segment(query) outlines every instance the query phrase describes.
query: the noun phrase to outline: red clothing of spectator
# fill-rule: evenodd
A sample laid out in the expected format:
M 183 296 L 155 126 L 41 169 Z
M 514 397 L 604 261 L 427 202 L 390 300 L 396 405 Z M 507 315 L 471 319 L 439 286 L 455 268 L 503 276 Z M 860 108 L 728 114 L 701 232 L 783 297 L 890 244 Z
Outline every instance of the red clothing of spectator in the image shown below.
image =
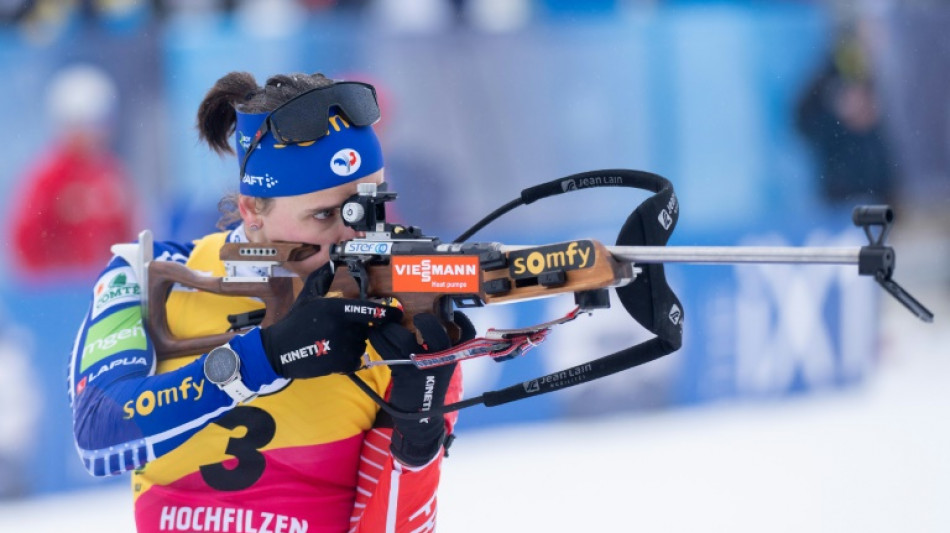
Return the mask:
M 127 242 L 134 236 L 132 195 L 120 164 L 114 156 L 102 150 L 86 149 L 66 143 L 53 149 L 25 179 L 25 189 L 18 200 L 12 226 L 14 249 L 12 255 L 20 268 L 30 273 L 40 273 L 67 268 L 72 269 L 101 269 L 111 257 L 110 246 L 117 242 Z

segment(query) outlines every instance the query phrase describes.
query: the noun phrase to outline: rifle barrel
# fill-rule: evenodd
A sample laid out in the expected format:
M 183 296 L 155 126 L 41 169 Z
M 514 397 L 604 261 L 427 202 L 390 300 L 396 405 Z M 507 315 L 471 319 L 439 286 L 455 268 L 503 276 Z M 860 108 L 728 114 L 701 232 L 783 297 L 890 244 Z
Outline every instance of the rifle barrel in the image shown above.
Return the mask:
M 781 247 L 759 246 L 607 246 L 607 250 L 618 260 L 636 263 L 695 263 L 718 264 L 753 263 L 773 263 L 840 264 L 845 265 L 858 264 L 861 247 Z M 502 245 L 501 251 L 506 252 L 524 249 L 533 247 L 522 245 Z
M 750 246 L 615 246 L 607 248 L 616 259 L 637 263 L 703 263 L 722 264 L 745 263 L 767 263 L 850 264 L 858 264 L 860 247 L 784 247 Z

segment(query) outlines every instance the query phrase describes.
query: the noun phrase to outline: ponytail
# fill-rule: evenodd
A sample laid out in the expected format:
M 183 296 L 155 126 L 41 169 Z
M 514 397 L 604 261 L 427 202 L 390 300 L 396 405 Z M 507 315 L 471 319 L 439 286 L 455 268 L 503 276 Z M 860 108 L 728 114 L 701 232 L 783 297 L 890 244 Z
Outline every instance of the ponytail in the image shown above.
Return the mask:
M 231 144 L 231 135 L 233 134 L 236 121 L 235 107 L 249 101 L 253 100 L 263 89 L 259 87 L 253 75 L 245 72 L 231 72 L 218 80 L 208 92 L 199 107 L 197 115 L 197 125 L 200 138 L 209 145 L 211 149 L 220 154 L 234 153 L 234 149 Z
M 207 143 L 211 149 L 220 154 L 235 153 L 231 141 L 236 122 L 236 109 L 246 113 L 262 113 L 269 112 L 296 96 L 311 89 L 333 85 L 334 81 L 319 73 L 275 75 L 268 79 L 264 87 L 260 87 L 252 74 L 245 72 L 231 72 L 218 80 L 205 96 L 199 107 L 197 117 L 197 126 L 201 140 Z

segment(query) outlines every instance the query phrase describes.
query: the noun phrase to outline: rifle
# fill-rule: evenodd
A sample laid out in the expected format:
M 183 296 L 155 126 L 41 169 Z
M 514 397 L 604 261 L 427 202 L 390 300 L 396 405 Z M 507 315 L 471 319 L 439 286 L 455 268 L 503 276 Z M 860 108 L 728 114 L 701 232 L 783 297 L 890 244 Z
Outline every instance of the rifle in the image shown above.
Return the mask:
M 682 339 L 683 307 L 665 281 L 663 263 L 735 264 L 743 263 L 857 264 L 859 275 L 870 275 L 889 293 L 923 321 L 932 322 L 933 314 L 892 279 L 896 254 L 885 242 L 893 223 L 893 212 L 889 206 L 858 206 L 852 213 L 853 224 L 863 229 L 870 243 L 860 247 L 806 247 L 664 246 L 678 221 L 679 205 L 670 181 L 653 173 L 616 169 L 580 173 L 523 190 L 520 197 L 491 213 L 449 244 L 423 234 L 419 228 L 392 224 L 386 220 L 385 205 L 397 196 L 372 184 L 358 184 L 358 192 L 344 203 L 340 211 L 344 223 L 365 235 L 333 246 L 330 256 L 336 271 L 329 291 L 351 298 L 396 298 L 405 311 L 404 325 L 412 329 L 412 315 L 425 312 L 437 314 L 449 330 L 452 310 L 573 293 L 576 307 L 564 317 L 531 327 L 516 329 L 489 329 L 484 336 L 437 353 L 414 354 L 405 362 L 424 368 L 486 355 L 500 361 L 519 356 L 541 342 L 553 326 L 608 306 L 611 286 L 631 316 L 658 337 L 646 342 L 571 368 L 444 407 L 442 413 L 480 403 L 492 406 L 593 380 L 655 359 L 679 349 Z M 131 261 L 143 280 L 146 324 L 160 359 L 204 353 L 254 325 L 267 326 L 283 318 L 304 284 L 282 266 L 285 262 L 301 260 L 316 252 L 315 246 L 292 243 L 227 243 L 220 251 L 228 275 L 221 277 L 202 277 L 179 263 L 151 260 L 151 235 L 144 231 L 140 238 L 140 257 Z M 601 186 L 626 186 L 654 192 L 628 216 L 614 247 L 589 238 L 543 245 L 513 245 L 465 241 L 488 223 L 514 208 L 553 195 Z M 266 306 L 258 312 L 231 318 L 232 331 L 206 337 L 179 339 L 168 330 L 164 301 L 174 283 L 217 294 L 260 298 Z M 349 376 L 393 416 L 415 419 L 422 415 L 401 412 L 388 405 L 353 373 Z M 262 275 L 240 276 L 241 265 L 255 267 Z

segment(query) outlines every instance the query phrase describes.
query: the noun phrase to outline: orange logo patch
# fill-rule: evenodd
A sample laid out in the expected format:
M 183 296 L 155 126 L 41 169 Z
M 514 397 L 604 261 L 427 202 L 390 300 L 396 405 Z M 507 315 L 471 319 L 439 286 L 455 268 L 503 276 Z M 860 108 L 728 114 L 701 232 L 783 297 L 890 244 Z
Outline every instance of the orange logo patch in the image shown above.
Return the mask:
M 432 292 L 455 293 L 478 293 L 480 288 L 479 261 L 478 256 L 455 256 L 451 255 L 421 256 L 400 256 L 396 255 L 391 258 L 391 266 L 394 292 Z

